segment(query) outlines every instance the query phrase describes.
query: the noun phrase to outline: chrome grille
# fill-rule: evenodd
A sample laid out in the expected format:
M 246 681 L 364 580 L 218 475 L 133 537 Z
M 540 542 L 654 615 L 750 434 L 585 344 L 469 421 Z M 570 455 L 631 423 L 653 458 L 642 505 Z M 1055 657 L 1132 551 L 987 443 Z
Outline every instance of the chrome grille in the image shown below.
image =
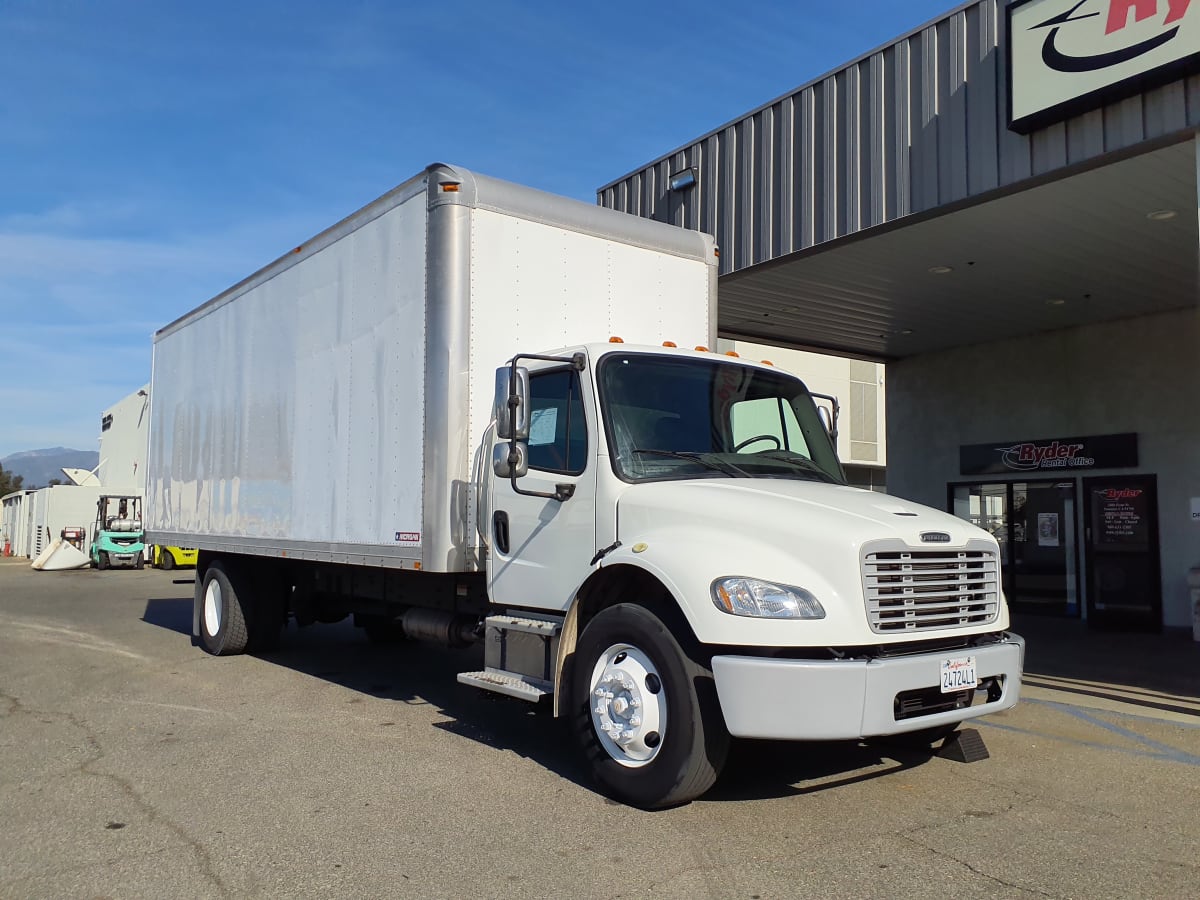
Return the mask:
M 868 550 L 863 557 L 863 577 L 868 619 L 872 630 L 877 633 L 909 632 L 969 627 L 988 623 L 997 619 L 1000 600 L 1000 572 L 996 552 L 989 550 L 898 550 Z

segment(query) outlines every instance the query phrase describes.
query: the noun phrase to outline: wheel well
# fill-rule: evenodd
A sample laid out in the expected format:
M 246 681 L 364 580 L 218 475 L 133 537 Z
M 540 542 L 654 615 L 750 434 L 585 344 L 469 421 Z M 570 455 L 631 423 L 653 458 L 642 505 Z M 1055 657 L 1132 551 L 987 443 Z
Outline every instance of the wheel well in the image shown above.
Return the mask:
M 678 636 L 696 642 L 695 635 L 672 594 L 660 580 L 646 570 L 630 565 L 615 565 L 601 568 L 581 587 L 577 607 L 578 629 L 581 633 L 590 620 L 603 609 L 621 603 L 634 603 L 646 607 L 663 621 Z
M 660 580 L 645 570 L 633 565 L 613 565 L 603 567 L 589 578 L 581 588 L 575 603 L 569 612 L 561 637 L 555 683 L 554 710 L 556 716 L 564 714 L 563 697 L 570 682 L 575 646 L 579 636 L 590 621 L 603 610 L 619 603 L 636 603 L 652 612 L 669 628 L 682 648 L 695 658 L 701 657 L 700 646 L 690 625 L 672 594 Z

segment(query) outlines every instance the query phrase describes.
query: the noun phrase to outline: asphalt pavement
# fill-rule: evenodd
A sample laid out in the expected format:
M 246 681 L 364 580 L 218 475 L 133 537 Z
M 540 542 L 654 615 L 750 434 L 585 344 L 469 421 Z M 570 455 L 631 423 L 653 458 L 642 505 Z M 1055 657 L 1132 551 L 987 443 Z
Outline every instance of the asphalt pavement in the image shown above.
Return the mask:
M 968 765 L 922 752 L 871 744 L 738 744 L 722 780 L 706 798 L 653 814 L 618 805 L 593 792 L 561 723 L 518 702 L 456 684 L 454 673 L 479 667 L 478 650 L 448 651 L 422 645 L 374 646 L 348 624 L 288 630 L 283 646 L 269 655 L 213 658 L 191 644 L 188 572 L 140 571 L 35 573 L 23 561 L 0 561 L 0 897 L 873 897 L 1194 897 L 1200 884 L 1200 820 L 1194 799 L 1200 774 L 1200 646 L 1179 635 L 1092 635 L 1079 622 L 1026 621 L 1028 686 L 1016 709 L 977 722 L 991 757 Z

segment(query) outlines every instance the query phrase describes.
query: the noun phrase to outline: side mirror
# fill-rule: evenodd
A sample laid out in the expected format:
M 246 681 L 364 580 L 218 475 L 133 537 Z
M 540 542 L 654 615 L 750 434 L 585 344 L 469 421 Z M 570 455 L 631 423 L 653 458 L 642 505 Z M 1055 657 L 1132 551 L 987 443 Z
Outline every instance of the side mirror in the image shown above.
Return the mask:
M 528 448 L 526 443 L 518 442 L 494 443 L 492 454 L 492 467 L 496 476 L 505 479 L 522 477 L 528 473 Z M 515 453 L 516 461 L 514 466 L 511 457 Z
M 501 440 L 527 441 L 529 437 L 529 370 L 524 367 L 516 367 L 516 379 L 514 384 L 511 376 L 513 371 L 512 366 L 504 366 L 496 370 L 493 412 L 496 423 L 496 437 Z M 509 404 L 512 397 L 516 399 L 515 409 Z
M 817 409 L 818 416 L 826 432 L 832 436 L 833 432 L 833 424 L 831 415 L 829 409 L 823 406 L 818 406 Z
M 820 400 L 826 401 L 829 406 L 817 405 L 818 416 L 828 434 L 836 447 L 838 432 L 838 424 L 840 405 L 836 396 L 817 393 L 810 393 L 810 397 L 815 401 Z

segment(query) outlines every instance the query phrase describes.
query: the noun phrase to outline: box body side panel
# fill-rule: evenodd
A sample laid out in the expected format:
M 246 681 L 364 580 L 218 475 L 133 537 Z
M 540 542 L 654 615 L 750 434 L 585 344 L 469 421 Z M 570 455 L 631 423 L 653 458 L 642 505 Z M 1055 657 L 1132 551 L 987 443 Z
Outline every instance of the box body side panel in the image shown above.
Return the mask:
M 155 347 L 151 411 L 151 440 L 146 509 L 149 530 L 202 537 L 279 538 L 302 543 L 414 548 L 419 546 L 423 460 L 426 196 L 419 193 L 232 300 L 162 336 Z

